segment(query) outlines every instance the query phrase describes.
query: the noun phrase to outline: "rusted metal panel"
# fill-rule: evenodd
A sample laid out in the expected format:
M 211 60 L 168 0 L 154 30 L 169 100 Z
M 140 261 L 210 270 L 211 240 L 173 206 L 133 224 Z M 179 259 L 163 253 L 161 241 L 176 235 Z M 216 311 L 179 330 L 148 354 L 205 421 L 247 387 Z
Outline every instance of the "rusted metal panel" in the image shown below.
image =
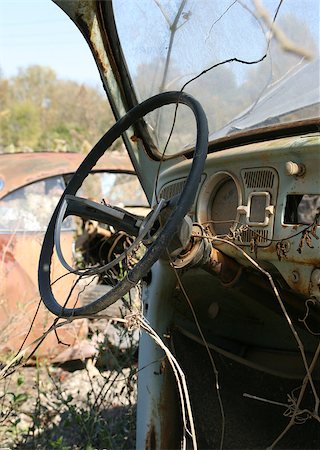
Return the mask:
M 160 449 L 179 448 L 181 432 L 180 421 L 180 403 L 176 393 L 176 381 L 172 374 L 170 365 L 165 361 L 163 350 L 144 332 L 140 336 L 139 353 L 138 402 L 137 409 L 137 432 L 136 449 Z M 165 263 L 159 262 L 152 267 L 152 280 L 156 281 L 144 287 L 143 295 L 144 314 L 150 325 L 155 329 L 160 336 L 167 335 L 170 329 L 172 318 L 172 296 L 176 283 L 175 275 Z M 162 283 L 165 278 L 167 283 Z
M 38 306 L 39 298 L 37 275 L 37 267 L 44 233 L 32 231 L 16 232 L 12 231 L 0 231 L 0 354 L 17 352 L 29 329 Z M 58 175 L 74 173 L 84 159 L 84 155 L 73 153 L 46 153 L 11 154 L 0 154 L 0 201 L 8 194 L 31 183 Z M 95 167 L 95 170 L 132 173 L 133 169 L 128 156 L 115 152 L 104 155 Z M 82 320 L 69 324 L 58 331 L 59 338 L 62 342 L 72 345 L 87 334 L 87 323 Z M 54 317 L 41 305 L 26 344 L 28 345 L 41 335 L 52 324 Z M 67 347 L 59 343 L 54 333 L 51 333 L 37 351 L 37 357 L 54 358 Z M 65 257 L 71 262 L 72 258 L 73 229 L 62 233 L 62 244 Z M 54 290 L 58 298 L 66 299 L 74 280 L 69 277 L 62 279 Z M 54 255 L 53 260 L 52 277 L 56 279 L 64 274 L 64 270 Z M 76 291 L 70 299 L 70 303 L 76 299 Z M 44 205 L 47 198 L 43 198 Z
M 161 435 L 159 436 L 161 449 L 169 449 L 180 448 L 182 437 L 182 425 L 181 406 L 177 388 L 177 382 L 167 359 L 165 359 L 162 365 L 163 381 L 159 405 L 159 411 Z
M 0 355 L 15 353 L 20 347 L 26 336 L 35 316 L 40 299 L 37 286 L 37 273 L 36 269 L 38 262 L 42 239 L 40 234 L 19 236 L 4 234 L 0 234 L 0 325 Z M 29 335 L 25 343 L 25 347 L 41 336 L 44 331 L 52 324 L 54 317 L 41 305 Z M 59 340 L 73 346 L 79 338 L 86 336 L 87 330 L 87 324 L 83 320 L 78 323 L 73 323 L 58 331 Z M 38 350 L 36 356 L 41 357 L 52 358 L 65 349 L 65 345 L 59 344 L 55 334 L 51 333 L 45 340 Z M 64 295 L 66 290 L 70 288 L 70 281 L 66 280 L 60 287 L 60 295 Z M 71 233 L 66 233 L 70 235 L 66 237 L 70 245 L 64 247 L 71 249 L 71 244 L 73 237 Z M 56 276 L 62 275 L 64 270 L 56 268 Z
M 83 160 L 85 155 L 74 153 L 66 153 L 41 152 L 37 153 L 0 154 L 0 199 L 12 191 L 19 187 L 33 182 L 39 180 L 57 175 L 66 174 L 75 172 Z M 108 153 L 108 151 L 99 161 L 95 169 L 109 171 L 124 171 L 133 172 L 133 167 L 128 156 L 117 152 Z
M 157 441 L 155 427 L 153 424 L 151 424 L 148 432 L 146 438 L 146 442 L 145 449 L 148 450 L 155 450 L 156 448 Z

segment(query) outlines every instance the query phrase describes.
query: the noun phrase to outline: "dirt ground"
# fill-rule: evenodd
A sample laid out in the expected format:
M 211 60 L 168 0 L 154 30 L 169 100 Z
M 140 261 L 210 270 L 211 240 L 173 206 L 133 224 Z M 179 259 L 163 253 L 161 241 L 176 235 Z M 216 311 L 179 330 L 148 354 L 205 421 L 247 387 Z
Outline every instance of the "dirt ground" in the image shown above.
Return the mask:
M 107 337 L 101 335 L 98 328 L 91 336 L 90 345 L 95 344 L 99 349 L 94 356 L 84 361 L 71 361 L 58 365 L 39 363 L 34 366 L 22 368 L 0 382 L 0 449 L 8 448 L 29 449 L 83 449 L 88 450 L 96 448 L 121 449 L 134 449 L 135 443 L 136 381 L 137 377 L 137 335 L 131 335 L 127 331 L 115 326 Z

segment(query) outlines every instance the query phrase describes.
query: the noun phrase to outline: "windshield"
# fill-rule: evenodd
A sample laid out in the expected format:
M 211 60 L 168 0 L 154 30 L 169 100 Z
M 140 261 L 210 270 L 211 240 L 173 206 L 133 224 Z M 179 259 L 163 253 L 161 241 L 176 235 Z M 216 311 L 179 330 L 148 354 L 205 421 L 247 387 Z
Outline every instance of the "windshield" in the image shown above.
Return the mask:
M 287 123 L 319 116 L 319 0 L 234 0 L 130 0 L 130 9 L 127 0 L 115 0 L 114 5 L 115 20 L 121 44 L 138 100 L 141 101 L 159 92 L 171 90 L 183 90 L 198 99 L 204 108 L 208 118 L 211 139 L 228 135 L 235 132 L 275 124 Z M 166 153 L 175 154 L 189 147 L 194 142 L 195 130 L 192 115 L 183 107 L 179 107 L 175 131 Z M 146 118 L 150 129 L 159 147 L 163 147 L 172 126 L 174 107 L 164 107 L 162 112 L 157 111 Z

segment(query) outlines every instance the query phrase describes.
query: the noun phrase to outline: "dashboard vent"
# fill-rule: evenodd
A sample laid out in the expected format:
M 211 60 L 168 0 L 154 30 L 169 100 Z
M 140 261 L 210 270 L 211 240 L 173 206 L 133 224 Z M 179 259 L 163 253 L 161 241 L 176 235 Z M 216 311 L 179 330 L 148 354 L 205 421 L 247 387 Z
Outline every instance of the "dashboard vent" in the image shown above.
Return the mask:
M 273 170 L 265 169 L 252 169 L 244 171 L 244 180 L 247 188 L 255 188 L 272 189 L 274 183 L 275 175 Z
M 265 229 L 249 229 L 241 232 L 241 243 L 244 244 L 248 244 L 253 240 L 251 239 L 256 239 L 256 243 L 261 245 L 265 245 L 269 244 L 269 231 Z
M 181 193 L 185 185 L 186 181 L 186 179 L 182 179 L 184 180 L 176 181 L 174 182 L 166 185 L 160 190 L 159 197 L 168 200 L 175 196 L 176 195 Z

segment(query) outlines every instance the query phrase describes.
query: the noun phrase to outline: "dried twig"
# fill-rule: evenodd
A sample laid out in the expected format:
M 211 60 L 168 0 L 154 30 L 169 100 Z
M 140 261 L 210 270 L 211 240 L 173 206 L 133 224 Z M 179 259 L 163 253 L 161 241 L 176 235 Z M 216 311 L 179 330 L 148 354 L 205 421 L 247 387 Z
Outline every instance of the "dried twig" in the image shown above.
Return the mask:
M 267 450 L 272 450 L 275 446 L 295 424 L 296 417 L 300 413 L 299 408 L 302 400 L 304 396 L 305 392 L 307 386 L 310 381 L 311 375 L 317 362 L 319 358 L 320 352 L 320 343 L 319 343 L 310 366 L 307 368 L 307 372 L 304 378 L 302 386 L 300 390 L 299 396 L 295 404 L 294 410 L 292 412 L 291 418 L 289 422 L 285 428 L 273 442 Z M 319 398 L 315 393 L 315 406 L 313 411 L 312 416 L 313 417 L 320 422 L 319 413 Z M 312 383 L 313 386 L 313 380 Z
M 314 411 L 311 416 L 320 422 L 319 413 L 319 397 L 312 378 L 312 372 L 319 358 L 320 350 L 320 342 L 319 344 L 312 361 L 309 366 L 301 339 L 295 328 L 287 311 L 277 288 L 270 273 L 264 269 L 241 248 L 232 242 L 228 241 L 228 240 L 215 237 L 212 238 L 207 236 L 211 241 L 222 242 L 235 248 L 257 269 L 267 277 L 270 284 L 277 299 L 284 316 L 295 339 L 298 345 L 298 346 L 306 373 L 300 393 L 291 417 L 291 420 L 283 431 L 268 449 L 269 450 L 273 449 L 276 444 L 280 441 L 287 432 L 295 423 L 295 419 L 300 412 L 299 407 L 304 396 L 306 388 L 309 382 L 314 397 L 315 403 Z
M 296 44 L 288 38 L 284 32 L 272 19 L 260 0 L 253 0 L 258 14 L 264 22 L 268 27 L 279 44 L 282 48 L 284 52 L 292 53 L 297 56 L 303 57 L 310 60 L 314 57 L 313 53 L 309 50 Z
M 181 290 L 189 306 L 191 311 L 199 333 L 202 341 L 206 349 L 214 373 L 215 379 L 215 386 L 217 394 L 220 409 L 221 417 L 221 427 L 220 450 L 222 450 L 224 441 L 225 431 L 225 416 L 223 404 L 221 395 L 220 390 L 219 375 L 218 371 L 207 342 L 203 333 L 195 311 L 187 293 L 183 285 L 179 275 L 176 269 L 173 264 L 171 264 L 175 272 L 178 283 Z
M 194 450 L 198 450 L 194 423 L 190 400 L 188 390 L 184 373 L 175 357 L 156 332 L 146 321 L 144 318 L 139 315 L 131 315 L 127 317 L 130 326 L 136 327 L 139 326 L 146 331 L 149 335 L 162 349 L 165 353 L 175 375 L 180 396 L 181 402 L 183 420 L 184 426 L 182 448 L 186 450 L 186 441 L 185 430 L 191 435 Z M 187 416 L 190 427 L 190 431 L 188 431 L 187 424 Z

